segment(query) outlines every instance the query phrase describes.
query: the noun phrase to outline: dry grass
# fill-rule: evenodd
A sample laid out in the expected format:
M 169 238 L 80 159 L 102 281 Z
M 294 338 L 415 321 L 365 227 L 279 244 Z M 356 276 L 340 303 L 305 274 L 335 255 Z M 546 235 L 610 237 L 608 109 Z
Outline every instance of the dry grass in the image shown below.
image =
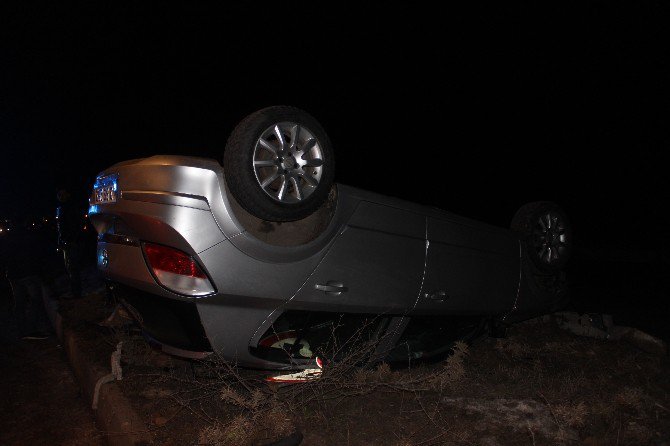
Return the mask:
M 239 415 L 226 425 L 222 425 L 218 422 L 204 428 L 200 433 L 198 439 L 198 443 L 204 445 L 227 446 L 242 446 L 248 444 L 250 438 L 249 433 L 253 428 L 253 424 L 250 418 L 243 415 Z
M 500 352 L 509 355 L 514 358 L 529 356 L 533 351 L 527 343 L 511 341 L 507 339 L 496 339 L 495 349 Z
M 453 350 L 453 354 L 445 360 L 443 367 L 435 372 L 428 373 L 427 381 L 431 389 L 439 392 L 443 391 L 450 385 L 461 380 L 465 374 L 464 359 L 468 352 L 468 345 L 460 341 L 455 343 Z
M 630 421 L 626 426 L 625 435 L 625 439 L 632 444 L 639 445 L 647 444 L 651 441 L 654 436 L 654 432 L 650 428 L 635 421 Z
M 582 401 L 576 404 L 560 404 L 552 406 L 553 413 L 560 425 L 575 428 L 580 428 L 585 425 L 589 412 L 585 403 Z
M 223 446 L 265 444 L 287 435 L 295 428 L 312 435 L 304 444 L 474 445 L 486 444 L 526 445 L 561 444 L 638 445 L 653 444 L 670 430 L 665 421 L 670 403 L 655 383 L 667 372 L 667 361 L 637 352 L 624 350 L 625 344 L 578 338 L 536 323 L 512 333 L 508 339 L 482 341 L 470 349 L 465 343 L 456 343 L 450 356 L 438 363 L 394 369 L 387 363 L 366 364 L 377 344 L 353 339 L 356 344 L 335 345 L 331 354 L 346 352 L 338 361 L 327 363 L 319 379 L 296 385 L 271 388 L 263 379 L 267 374 L 251 373 L 219 359 L 197 364 L 194 374 L 156 373 L 153 384 L 160 390 L 161 383 L 175 382 L 172 392 L 153 390 L 152 386 L 144 386 L 146 397 L 168 399 L 197 418 L 198 444 Z M 126 340 L 123 353 L 134 367 L 154 363 L 144 345 L 135 346 Z
M 226 386 L 221 390 L 220 397 L 224 402 L 230 403 L 250 411 L 258 411 L 266 405 L 268 400 L 262 391 L 258 388 L 254 389 L 247 395 L 242 395 L 229 386 Z
M 219 399 L 237 409 L 237 414 L 227 425 L 215 420 L 200 431 L 199 440 L 201 444 L 226 446 L 252 444 L 260 438 L 276 438 L 290 434 L 298 419 L 305 418 L 306 408 L 315 407 L 315 413 L 325 413 L 326 403 L 332 401 L 337 405 L 339 401 L 370 394 L 377 391 L 388 392 L 406 392 L 413 393 L 431 391 L 440 392 L 462 379 L 465 374 L 464 360 L 468 352 L 466 343 L 458 342 L 453 349 L 453 354 L 446 359 L 441 367 L 435 368 L 395 371 L 385 362 L 369 368 L 361 367 L 362 352 L 371 352 L 374 346 L 354 349 L 360 354 L 351 355 L 326 367 L 319 379 L 277 389 L 263 385 L 256 381 L 244 378 L 234 366 L 221 361 L 215 365 L 222 383 L 219 392 Z M 409 438 L 399 438 L 397 444 L 412 444 Z
M 616 393 L 614 397 L 614 402 L 618 405 L 625 408 L 634 410 L 638 411 L 641 410 L 644 396 L 643 392 L 640 388 L 626 387 L 625 388 Z

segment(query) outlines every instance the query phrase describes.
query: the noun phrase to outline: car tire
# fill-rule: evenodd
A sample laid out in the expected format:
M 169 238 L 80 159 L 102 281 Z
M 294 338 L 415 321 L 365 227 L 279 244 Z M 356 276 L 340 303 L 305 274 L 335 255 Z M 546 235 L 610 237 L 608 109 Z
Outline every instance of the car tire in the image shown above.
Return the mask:
M 310 215 L 324 203 L 333 184 L 335 164 L 334 155 L 330 140 L 318 121 L 303 110 L 287 106 L 272 106 L 258 111 L 246 117 L 235 127 L 226 144 L 223 159 L 224 174 L 228 188 L 241 206 L 253 215 L 264 220 L 280 222 L 299 220 Z
M 556 273 L 564 268 L 572 253 L 573 245 L 572 228 L 565 212 L 556 204 L 552 202 L 542 201 L 528 203 L 522 206 L 517 212 L 512 220 L 511 229 L 517 232 L 520 236 L 527 254 L 533 263 L 542 273 Z

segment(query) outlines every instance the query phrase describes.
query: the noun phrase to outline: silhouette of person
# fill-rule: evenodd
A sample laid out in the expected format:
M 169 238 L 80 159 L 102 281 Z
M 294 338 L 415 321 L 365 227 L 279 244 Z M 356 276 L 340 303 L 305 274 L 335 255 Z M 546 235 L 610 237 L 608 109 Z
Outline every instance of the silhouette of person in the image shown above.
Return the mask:
M 81 235 L 82 223 L 79 211 L 72 202 L 70 193 L 64 189 L 60 189 L 57 194 L 57 198 L 60 204 L 57 208 L 56 213 L 56 218 L 58 237 L 58 247 L 63 253 L 66 273 L 69 280 L 72 298 L 81 298 L 80 252 L 81 248 Z

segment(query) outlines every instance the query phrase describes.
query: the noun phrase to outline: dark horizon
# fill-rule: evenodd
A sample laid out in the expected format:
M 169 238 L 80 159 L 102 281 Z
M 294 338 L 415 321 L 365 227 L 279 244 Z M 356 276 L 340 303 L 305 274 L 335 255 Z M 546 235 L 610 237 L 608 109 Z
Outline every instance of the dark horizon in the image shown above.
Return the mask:
M 317 117 L 332 138 L 337 157 L 336 181 L 437 207 L 506 227 L 517 207 L 526 201 L 553 200 L 565 207 L 574 222 L 576 236 L 589 246 L 663 250 L 652 242 L 668 243 L 667 219 L 659 208 L 659 198 L 669 186 L 660 154 L 668 142 L 666 89 L 667 57 L 661 50 L 661 5 L 608 5 L 590 2 L 581 8 L 538 6 L 511 8 L 477 6 L 439 16 L 407 7 L 367 7 L 350 14 L 346 7 L 310 7 L 290 16 L 278 8 L 260 10 L 234 5 L 213 12 L 197 5 L 178 10 L 130 8 L 67 11 L 52 5 L 40 10 L 18 5 L 4 13 L 2 60 L 5 68 L 0 75 L 3 158 L 0 216 L 53 215 L 56 189 L 69 186 L 83 203 L 98 171 L 120 161 L 159 154 L 207 156 L 221 160 L 228 133 L 245 114 L 272 104 L 296 105 Z M 281 28 L 290 17 L 298 26 Z M 620 227 L 628 228 L 625 237 L 617 237 Z

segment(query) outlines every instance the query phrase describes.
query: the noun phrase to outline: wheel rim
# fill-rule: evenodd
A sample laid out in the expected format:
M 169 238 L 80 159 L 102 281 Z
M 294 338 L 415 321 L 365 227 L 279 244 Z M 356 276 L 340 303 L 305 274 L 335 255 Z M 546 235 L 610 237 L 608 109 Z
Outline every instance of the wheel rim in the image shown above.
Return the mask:
M 275 201 L 286 204 L 301 202 L 311 195 L 320 183 L 323 169 L 323 148 L 312 132 L 307 128 L 295 122 L 279 122 L 267 128 L 258 139 L 254 147 L 253 160 L 253 170 L 258 184 L 263 191 Z
M 554 212 L 547 212 L 537 219 L 533 229 L 533 245 L 540 260 L 547 265 L 552 265 L 561 261 L 567 255 L 568 245 L 567 223 L 561 215 Z

